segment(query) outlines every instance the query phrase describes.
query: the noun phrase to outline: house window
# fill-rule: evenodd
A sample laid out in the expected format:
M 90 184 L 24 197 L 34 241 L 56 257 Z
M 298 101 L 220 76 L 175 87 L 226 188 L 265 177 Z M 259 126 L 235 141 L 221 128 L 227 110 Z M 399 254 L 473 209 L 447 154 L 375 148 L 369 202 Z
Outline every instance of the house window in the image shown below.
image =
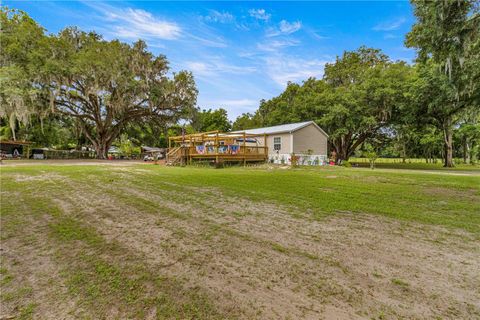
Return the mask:
M 281 137 L 274 137 L 274 150 L 277 151 L 281 150 Z

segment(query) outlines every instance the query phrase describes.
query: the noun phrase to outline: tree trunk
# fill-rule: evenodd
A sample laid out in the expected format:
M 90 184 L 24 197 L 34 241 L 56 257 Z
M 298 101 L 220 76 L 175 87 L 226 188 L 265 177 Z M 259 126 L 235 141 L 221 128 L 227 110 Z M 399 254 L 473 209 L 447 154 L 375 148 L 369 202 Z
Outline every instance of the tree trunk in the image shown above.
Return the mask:
M 108 157 L 108 152 L 109 146 L 107 146 L 106 141 L 102 141 L 98 143 L 96 149 L 97 158 L 100 159 L 107 159 Z
M 96 141 L 92 141 L 94 147 L 96 152 L 96 155 L 97 159 L 107 159 L 108 157 L 108 151 L 110 147 L 111 144 L 105 136 L 101 136 L 97 137 Z
M 471 162 L 470 155 L 470 148 L 467 137 L 466 139 L 465 137 L 464 144 L 464 162 L 465 164 L 469 164 Z
M 15 130 L 12 126 L 11 128 L 12 136 L 13 137 L 13 141 L 16 141 L 16 135 Z
M 444 129 L 443 127 L 444 135 L 444 144 L 445 148 L 444 163 L 444 167 L 454 167 L 453 160 L 453 141 L 452 124 L 452 120 L 453 119 L 449 118 L 444 122 Z
M 348 149 L 343 142 L 344 141 L 340 141 L 335 147 L 336 153 L 336 157 L 335 162 L 338 166 L 339 165 L 344 161 L 348 161 L 350 154 L 349 156 L 349 151 Z
M 341 164 L 343 160 L 344 161 L 348 161 L 349 156 L 348 158 L 347 150 L 345 148 L 341 148 L 337 154 L 336 163 L 337 164 Z
M 109 130 L 103 130 L 94 135 L 90 132 L 84 129 L 85 136 L 92 144 L 96 152 L 96 159 L 107 159 L 108 155 L 108 151 L 111 146 L 113 141 L 119 136 L 121 127 L 123 126 L 117 125 L 115 127 Z M 97 126 L 97 128 L 101 126 Z
M 348 161 L 350 157 L 354 154 L 355 150 L 363 143 L 367 137 L 367 135 L 363 135 L 359 136 L 355 142 L 351 141 L 352 134 L 350 134 L 345 137 L 338 138 L 332 142 L 332 146 L 333 145 L 336 151 L 336 165 L 340 164 L 344 161 Z
M 472 144 L 470 145 L 469 152 L 469 156 L 470 164 L 475 164 L 476 160 L 477 160 L 478 156 L 476 157 L 474 152 L 476 144 L 472 141 Z

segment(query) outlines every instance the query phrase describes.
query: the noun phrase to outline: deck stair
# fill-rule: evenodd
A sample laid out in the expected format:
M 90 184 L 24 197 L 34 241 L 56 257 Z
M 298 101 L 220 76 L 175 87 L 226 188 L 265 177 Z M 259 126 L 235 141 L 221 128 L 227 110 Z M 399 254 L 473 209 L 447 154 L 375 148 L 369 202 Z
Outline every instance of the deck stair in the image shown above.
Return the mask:
M 196 161 L 201 162 L 215 163 L 232 162 L 243 163 L 244 167 L 249 162 L 263 162 L 268 159 L 267 134 L 248 134 L 245 132 L 228 132 L 211 131 L 191 134 L 184 134 L 177 136 L 169 137 L 169 149 L 166 162 L 167 165 L 183 165 L 192 164 Z
M 179 147 L 175 147 L 168 151 L 166 158 L 166 165 L 174 166 L 177 165 L 182 165 L 184 161 L 184 151 L 182 147 L 178 146 Z

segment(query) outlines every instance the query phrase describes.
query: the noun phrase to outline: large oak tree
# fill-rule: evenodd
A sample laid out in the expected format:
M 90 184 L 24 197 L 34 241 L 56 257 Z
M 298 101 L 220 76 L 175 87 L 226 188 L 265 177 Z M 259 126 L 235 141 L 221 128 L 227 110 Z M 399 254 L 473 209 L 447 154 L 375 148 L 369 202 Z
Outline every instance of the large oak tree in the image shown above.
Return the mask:
M 354 151 L 368 139 L 376 135 L 380 129 L 390 125 L 400 111 L 409 103 L 410 97 L 408 93 L 414 77 L 412 68 L 403 62 L 393 62 L 379 50 L 365 47 L 361 47 L 357 51 L 347 52 L 334 63 L 326 65 L 324 79 L 329 88 L 326 92 L 322 113 L 318 115 L 317 120 L 330 134 L 331 143 L 337 154 L 339 160 L 347 160 L 353 155 Z
M 263 125 L 274 125 L 292 122 L 313 120 L 328 132 L 330 145 L 337 155 L 337 161 L 348 160 L 359 146 L 376 134 L 383 127 L 387 126 L 396 115 L 409 101 L 408 91 L 413 79 L 413 69 L 402 62 L 392 62 L 380 50 L 362 47 L 355 51 L 346 52 L 333 63 L 326 65 L 324 79 L 319 80 L 312 78 L 305 81 L 301 84 L 290 83 L 282 94 L 268 101 L 262 101 L 258 110 L 252 120 Z
M 211 109 L 205 110 L 196 109 L 193 114 L 192 125 L 193 129 L 198 132 L 204 132 L 217 130 L 222 132 L 226 132 L 232 130 L 232 125 L 228 118 L 228 115 L 226 110 L 222 108 L 214 110 Z
M 56 35 L 45 35 L 40 26 L 22 12 L 2 10 L 2 75 L 5 81 L 1 91 L 2 115 L 16 113 L 20 108 L 24 115 L 32 112 L 38 114 L 57 113 L 76 119 L 83 132 L 95 149 L 99 158 L 105 158 L 112 143 L 128 123 L 145 121 L 152 119 L 163 122 L 174 122 L 189 109 L 194 108 L 197 92 L 192 74 L 188 72 L 180 72 L 168 77 L 168 62 L 165 56 L 155 56 L 147 51 L 146 45 L 142 40 L 130 45 L 117 40 L 107 41 L 95 33 L 86 33 L 74 28 L 68 28 Z M 35 30 L 33 40 L 23 34 L 29 30 Z M 16 82 L 22 84 L 22 90 L 14 90 Z
M 479 108 L 480 90 L 480 19 L 477 0 L 464 0 L 460 1 L 448 0 L 443 1 L 413 0 L 414 15 L 417 19 L 406 39 L 406 44 L 411 47 L 417 48 L 417 60 L 422 65 L 425 91 L 421 93 L 426 97 L 419 106 L 421 114 L 431 118 L 444 131 L 445 157 L 444 166 L 453 167 L 453 131 L 456 120 L 466 108 Z

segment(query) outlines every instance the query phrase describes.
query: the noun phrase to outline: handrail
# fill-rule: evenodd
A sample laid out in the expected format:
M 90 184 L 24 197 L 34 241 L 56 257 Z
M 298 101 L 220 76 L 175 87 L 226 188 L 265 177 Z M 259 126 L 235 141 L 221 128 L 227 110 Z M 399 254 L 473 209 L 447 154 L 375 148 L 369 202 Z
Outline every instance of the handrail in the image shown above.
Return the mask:
M 218 133 L 221 131 L 215 130 L 214 131 L 210 131 L 198 133 L 188 134 L 177 136 L 168 137 L 170 138 L 168 139 L 174 140 L 186 138 L 185 139 L 192 137 L 200 136 L 205 135 Z
M 201 138 L 205 141 L 213 141 L 217 139 L 217 134 L 219 139 L 224 138 L 241 138 L 246 137 L 251 138 L 256 137 L 260 137 L 264 136 L 264 133 L 260 134 L 238 133 L 228 133 L 230 132 L 223 133 L 216 131 L 212 131 L 210 132 L 205 132 L 201 133 L 189 134 L 182 136 L 177 136 L 169 137 L 169 140 L 174 141 L 176 142 L 181 141 L 189 142 L 190 138 Z
M 181 155 L 179 155 L 179 150 L 180 152 L 182 147 L 175 147 L 167 152 L 166 158 L 167 162 L 173 163 L 178 162 L 178 161 L 181 157 Z
M 175 147 L 173 148 L 167 152 L 167 156 L 178 152 L 179 151 L 181 147 Z
M 262 146 L 239 146 L 238 151 L 234 153 L 228 149 L 228 146 L 224 146 L 220 145 L 218 146 L 212 145 L 210 146 L 204 146 L 204 152 L 200 154 L 194 146 L 187 147 L 190 155 L 220 155 L 218 156 L 224 155 L 233 156 L 256 155 L 268 155 L 268 147 Z M 225 149 L 225 151 L 220 151 Z

